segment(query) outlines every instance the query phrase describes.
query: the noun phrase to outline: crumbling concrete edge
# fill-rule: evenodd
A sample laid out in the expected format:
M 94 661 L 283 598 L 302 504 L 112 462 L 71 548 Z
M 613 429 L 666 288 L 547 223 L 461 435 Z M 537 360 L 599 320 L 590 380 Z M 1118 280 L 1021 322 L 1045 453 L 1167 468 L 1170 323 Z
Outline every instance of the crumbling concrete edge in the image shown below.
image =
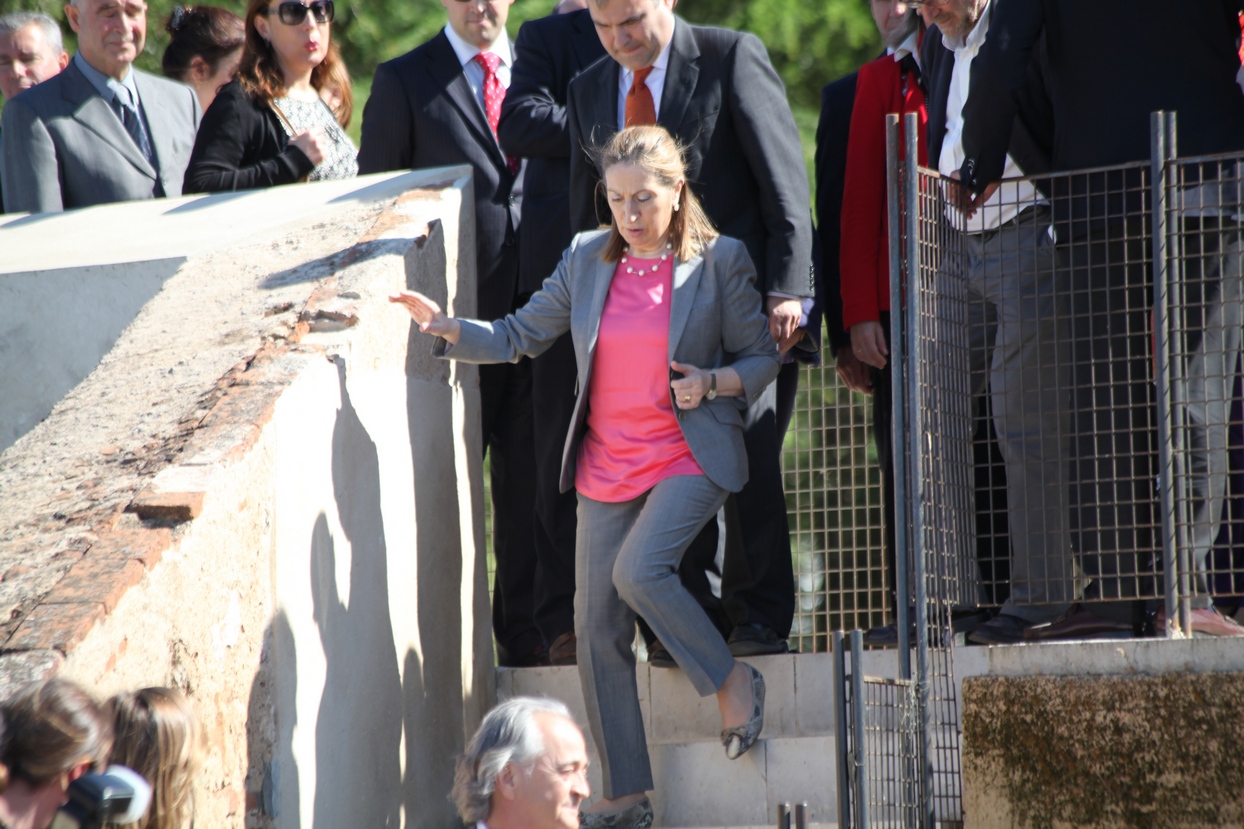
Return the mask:
M 325 347 L 301 343 L 307 333 L 346 330 L 359 322 L 352 295 L 340 287 L 339 275 L 354 262 L 347 254 L 329 278 L 323 279 L 301 307 L 272 309 L 272 313 L 295 312 L 297 321 L 284 337 L 269 337 L 255 354 L 231 368 L 200 400 L 199 409 L 209 412 L 200 419 L 183 423 L 183 431 L 166 439 L 152 455 L 178 459 L 152 468 L 148 483 L 122 508 L 112 506 L 74 520 L 85 532 L 58 554 L 73 562 L 50 592 L 30 608 L 0 647 L 0 699 L 26 684 L 56 675 L 72 652 L 115 608 L 125 594 L 141 582 L 186 531 L 185 526 L 200 515 L 214 479 L 249 452 L 272 417 L 277 400 L 309 360 L 329 357 Z M 440 198 L 440 192 L 461 183 L 457 176 L 404 193 L 387 206 L 355 245 L 379 239 L 391 229 L 410 222 L 410 205 Z

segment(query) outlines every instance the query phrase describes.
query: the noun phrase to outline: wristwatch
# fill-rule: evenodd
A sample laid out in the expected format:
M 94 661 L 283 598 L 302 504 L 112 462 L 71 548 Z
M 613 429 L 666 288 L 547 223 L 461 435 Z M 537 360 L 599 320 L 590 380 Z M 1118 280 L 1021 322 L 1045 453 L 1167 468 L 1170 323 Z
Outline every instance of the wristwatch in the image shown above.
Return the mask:
M 710 372 L 710 388 L 705 396 L 707 400 L 714 400 L 717 396 L 717 380 L 715 372 Z

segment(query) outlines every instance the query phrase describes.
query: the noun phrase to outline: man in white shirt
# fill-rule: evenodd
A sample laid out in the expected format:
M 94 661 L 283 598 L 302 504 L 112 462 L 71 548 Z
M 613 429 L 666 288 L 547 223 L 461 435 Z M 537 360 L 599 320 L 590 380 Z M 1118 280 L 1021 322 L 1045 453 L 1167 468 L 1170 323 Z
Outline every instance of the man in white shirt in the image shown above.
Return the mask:
M 1065 291 L 1058 289 L 1049 205 L 1025 175 L 1043 172 L 1048 165 L 1048 125 L 1040 122 L 1041 107 L 1035 104 L 1020 111 L 1003 182 L 974 201 L 963 200 L 959 187 L 946 187 L 947 235 L 962 234 L 948 241 L 960 255 L 945 260 L 963 268 L 967 280 L 966 327 L 974 393 L 990 392 L 995 428 L 1005 462 L 1007 504 L 1011 547 L 1010 594 L 999 616 L 973 629 L 968 639 L 985 645 L 1023 641 L 1030 631 L 1071 611 L 1075 593 L 1068 506 L 1070 372 Z M 988 35 L 993 0 L 930 0 L 921 11 L 932 26 L 923 46 L 929 87 L 929 157 L 943 175 L 956 177 L 963 162 L 963 107 L 968 95 L 973 62 Z M 1083 633 L 1106 632 L 1122 625 L 1093 617 L 1096 628 Z
M 449 18 L 441 33 L 408 53 L 378 66 L 364 114 L 358 163 L 360 174 L 467 164 L 473 168 L 476 252 L 477 306 L 473 315 L 488 320 L 500 318 L 520 306 L 518 237 L 522 200 L 522 167 L 519 159 L 507 156 L 498 143 L 496 132 L 513 62 L 511 44 L 504 30 L 512 0 L 441 0 Z M 547 647 L 534 622 L 536 562 L 534 515 L 535 470 L 530 359 L 518 363 L 479 367 L 483 440 L 491 470 L 496 570 L 493 605 L 493 627 L 501 666 L 520 667 L 547 663 Z
M 578 829 L 580 824 L 579 807 L 591 792 L 587 779 L 588 760 L 583 736 L 564 704 L 548 698 L 516 697 L 499 704 L 487 714 L 457 764 L 452 796 L 463 822 L 479 829 Z

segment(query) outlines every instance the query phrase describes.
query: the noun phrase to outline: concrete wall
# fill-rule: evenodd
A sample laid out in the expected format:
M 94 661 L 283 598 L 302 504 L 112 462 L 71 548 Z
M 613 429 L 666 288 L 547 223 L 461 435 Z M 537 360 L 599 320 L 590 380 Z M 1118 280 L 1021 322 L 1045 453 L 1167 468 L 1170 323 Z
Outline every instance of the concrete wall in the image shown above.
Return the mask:
M 454 757 L 494 697 L 485 568 L 476 370 L 430 359 L 430 342 L 386 296 L 402 287 L 417 287 L 468 313 L 474 302 L 473 247 L 469 178 L 459 169 L 274 190 L 245 196 L 152 203 L 145 228 L 166 242 L 142 267 L 112 272 L 161 273 L 162 263 L 176 262 L 96 367 L 0 458 L 0 605 L 11 613 L 0 652 L 0 695 L 26 680 L 62 671 L 105 694 L 142 685 L 173 684 L 187 692 L 208 736 L 195 826 L 455 826 L 447 796 Z M 193 224 L 212 225 L 217 210 L 222 222 L 246 230 L 207 246 Z M 74 271 L 69 276 L 103 295 L 114 292 L 106 271 Z M 85 225 L 136 208 L 124 205 L 76 214 Z M 35 234 L 38 222 L 0 233 Z

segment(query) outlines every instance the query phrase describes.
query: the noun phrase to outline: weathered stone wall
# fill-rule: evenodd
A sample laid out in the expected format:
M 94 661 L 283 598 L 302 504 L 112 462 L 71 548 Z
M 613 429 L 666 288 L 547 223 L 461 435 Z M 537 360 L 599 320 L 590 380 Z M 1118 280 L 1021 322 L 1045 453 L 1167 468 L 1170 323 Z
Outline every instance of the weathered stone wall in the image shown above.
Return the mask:
M 1244 743 L 1244 673 L 1176 673 L 1163 675 L 976 677 L 963 679 L 963 785 L 966 825 L 983 829 L 1077 827 L 1244 827 L 1244 762 L 1239 754 Z
M 100 208 L 56 218 L 61 232 L 133 221 L 143 209 L 150 261 L 182 261 L 93 370 L 0 458 L 0 696 L 29 679 L 61 671 L 105 694 L 160 683 L 184 689 L 206 729 L 206 747 L 196 826 L 450 826 L 457 822 L 446 798 L 454 756 L 493 697 L 482 523 L 476 370 L 431 360 L 428 341 L 386 297 L 403 286 L 417 287 L 468 313 L 474 306 L 473 256 L 472 205 L 467 171 L 456 169 L 271 190 L 263 193 Z M 27 271 L 38 225 L 9 225 L 0 230 Z M 78 274 L 83 296 L 108 295 L 107 278 L 98 271 Z

